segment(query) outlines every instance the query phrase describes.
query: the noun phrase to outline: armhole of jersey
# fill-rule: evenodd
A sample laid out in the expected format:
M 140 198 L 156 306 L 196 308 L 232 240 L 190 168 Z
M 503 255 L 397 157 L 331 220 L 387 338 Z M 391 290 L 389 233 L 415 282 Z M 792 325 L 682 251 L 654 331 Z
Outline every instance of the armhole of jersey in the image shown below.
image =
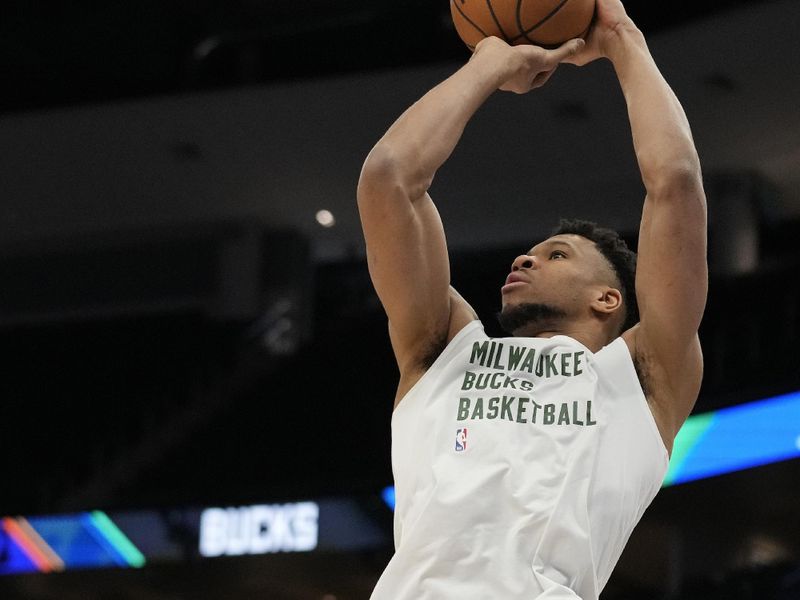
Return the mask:
M 463 339 L 476 329 L 484 330 L 480 320 L 473 320 L 466 325 L 458 332 L 435 360 L 431 366 L 404 395 L 397 404 L 392 414 L 392 419 L 404 405 L 408 404 L 413 398 L 419 388 L 423 386 L 425 382 L 433 377 L 448 363 L 452 356 L 460 349 Z
M 659 447 L 663 453 L 664 460 L 668 465 L 669 459 L 669 453 L 657 425 L 655 418 L 649 405 L 634 365 L 634 361 L 629 348 L 624 338 L 618 337 L 615 341 L 608 345 L 604 350 L 612 350 L 612 358 L 614 353 L 618 353 L 621 359 L 619 362 L 624 364 L 627 379 L 636 390 L 640 401 L 637 403 L 642 411 L 646 413 L 645 419 L 648 423 L 651 431 L 658 441 Z M 622 346 L 618 349 L 614 347 L 618 345 Z

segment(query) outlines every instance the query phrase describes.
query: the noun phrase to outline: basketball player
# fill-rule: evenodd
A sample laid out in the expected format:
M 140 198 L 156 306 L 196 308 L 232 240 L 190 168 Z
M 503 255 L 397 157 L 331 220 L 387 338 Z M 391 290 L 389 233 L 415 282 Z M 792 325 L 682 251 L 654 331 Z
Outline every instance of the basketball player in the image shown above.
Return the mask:
M 702 356 L 697 334 L 707 295 L 706 212 L 699 161 L 683 109 L 655 65 L 643 37 L 618 0 L 597 0 L 596 22 L 586 43 L 575 39 L 552 51 L 530 46 L 511 47 L 494 37 L 481 41 L 467 64 L 416 102 L 391 127 L 366 158 L 357 189 L 371 278 L 389 318 L 389 334 L 401 375 L 392 420 L 392 459 L 396 487 L 395 552 L 372 594 L 373 600 L 478 599 L 507 600 L 597 600 L 633 529 L 661 486 L 674 438 L 695 404 L 701 380 Z M 451 286 L 443 226 L 428 191 L 436 171 L 451 154 L 473 112 L 497 89 L 523 93 L 543 85 L 561 62 L 583 65 L 601 57 L 611 60 L 625 96 L 635 151 L 646 191 L 641 222 L 638 263 L 616 234 L 583 221 L 563 222 L 558 232 L 512 260 L 501 292 L 501 324 L 513 337 L 489 339 L 471 307 Z

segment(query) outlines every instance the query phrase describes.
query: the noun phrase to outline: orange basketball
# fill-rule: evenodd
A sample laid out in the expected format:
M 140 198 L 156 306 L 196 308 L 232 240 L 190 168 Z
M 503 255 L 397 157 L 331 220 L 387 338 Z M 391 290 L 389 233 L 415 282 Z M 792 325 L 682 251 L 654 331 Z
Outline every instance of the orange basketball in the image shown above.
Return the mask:
M 532 44 L 547 47 L 554 47 L 574 38 L 583 37 L 587 34 L 595 12 L 595 0 L 450 0 L 451 13 L 456 30 L 461 38 L 472 51 L 479 41 L 485 37 L 496 36 L 513 45 L 524 44 Z

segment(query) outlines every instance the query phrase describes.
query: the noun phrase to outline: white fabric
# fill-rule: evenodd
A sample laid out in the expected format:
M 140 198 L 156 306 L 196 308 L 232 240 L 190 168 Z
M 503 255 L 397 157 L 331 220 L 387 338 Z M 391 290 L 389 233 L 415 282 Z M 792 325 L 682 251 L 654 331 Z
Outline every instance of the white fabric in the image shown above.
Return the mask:
M 396 408 L 392 420 L 392 460 L 396 489 L 395 552 L 373 592 L 371 600 L 518 600 L 597 600 L 634 527 L 661 486 L 669 458 L 642 391 L 626 344 L 621 337 L 595 354 L 570 337 L 488 339 L 479 321 L 466 325 Z

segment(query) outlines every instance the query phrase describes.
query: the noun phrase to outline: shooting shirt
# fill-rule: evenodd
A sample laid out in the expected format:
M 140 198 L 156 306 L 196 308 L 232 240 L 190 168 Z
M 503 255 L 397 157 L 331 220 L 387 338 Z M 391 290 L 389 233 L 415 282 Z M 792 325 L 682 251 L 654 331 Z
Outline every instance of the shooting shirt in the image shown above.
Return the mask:
M 478 320 L 461 330 L 395 409 L 392 419 L 392 461 L 396 493 L 394 524 L 395 552 L 373 592 L 371 600 L 597 600 L 637 522 L 660 488 L 668 466 L 668 455 L 644 395 L 625 341 L 621 337 L 595 353 L 570 337 L 559 335 L 549 338 L 489 338 Z

